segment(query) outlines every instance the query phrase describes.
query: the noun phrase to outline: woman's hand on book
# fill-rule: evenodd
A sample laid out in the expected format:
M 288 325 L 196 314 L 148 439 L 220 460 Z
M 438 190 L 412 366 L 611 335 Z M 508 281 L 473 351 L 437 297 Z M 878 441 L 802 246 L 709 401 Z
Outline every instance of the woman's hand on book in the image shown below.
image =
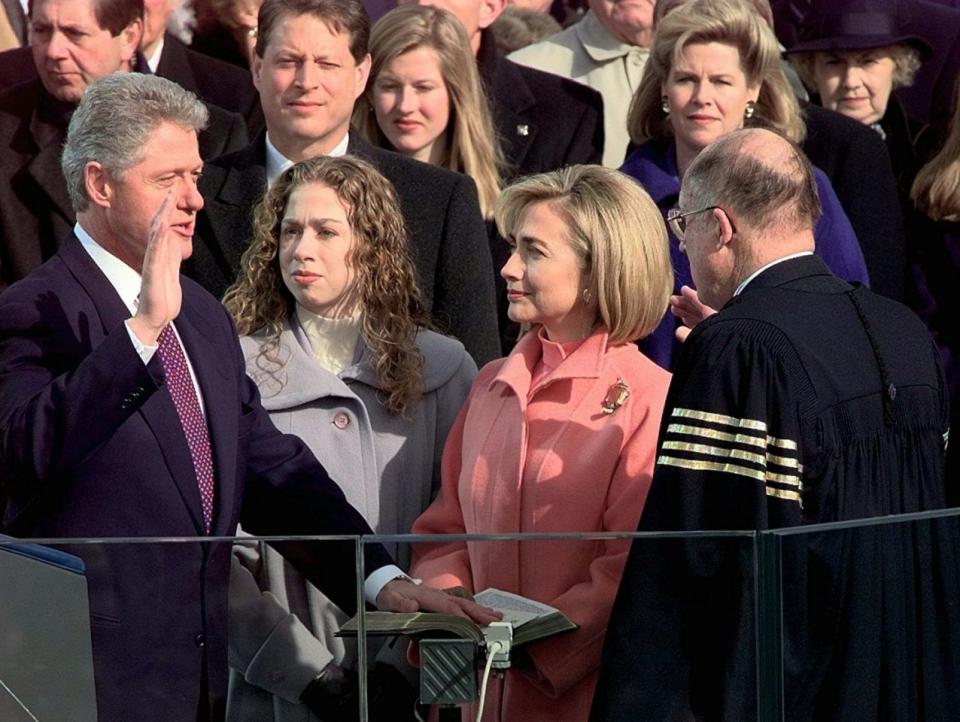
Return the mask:
M 496 610 L 477 604 L 470 600 L 449 594 L 442 590 L 424 585 L 418 585 L 407 579 L 397 578 L 386 584 L 377 597 L 377 607 L 383 611 L 403 612 L 408 613 L 423 611 L 450 614 L 470 619 L 480 626 L 485 626 L 502 618 L 502 614 Z

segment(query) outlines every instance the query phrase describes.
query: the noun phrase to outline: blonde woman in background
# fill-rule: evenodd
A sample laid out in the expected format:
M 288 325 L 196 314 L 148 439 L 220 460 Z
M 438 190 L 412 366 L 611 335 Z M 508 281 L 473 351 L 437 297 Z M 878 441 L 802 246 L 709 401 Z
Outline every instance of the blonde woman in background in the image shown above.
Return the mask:
M 798 144 L 807 132 L 797 101 L 784 74 L 778 43 L 772 31 L 748 3 L 735 0 L 692 0 L 665 14 L 657 29 L 644 77 L 632 102 L 628 122 L 631 139 L 638 146 L 620 169 L 640 182 L 668 220 L 678 201 L 681 178 L 691 160 L 714 140 L 742 127 L 756 126 L 772 128 Z M 815 229 L 816 253 L 842 280 L 869 282 L 861 246 L 825 173 L 815 170 L 818 191 L 823 213 Z M 666 369 L 673 369 L 678 346 L 674 336 L 680 321 L 671 315 L 641 345 L 641 350 Z M 689 261 L 681 249 L 679 238 L 671 231 L 670 246 L 675 275 L 675 295 L 693 284 Z
M 297 164 L 279 177 L 255 212 L 253 241 L 243 256 L 241 275 L 223 299 L 239 330 L 249 374 L 258 385 L 264 405 L 277 427 L 302 438 L 377 534 L 406 533 L 439 488 L 441 448 L 477 370 L 461 343 L 425 329 L 427 323 L 400 208 L 391 184 L 366 162 L 349 157 L 317 157 Z M 230 652 L 235 674 L 231 684 L 230 721 L 307 720 L 307 707 L 322 720 L 357 720 L 354 649 L 333 635 L 347 616 L 268 548 L 238 545 L 231 582 Z M 405 663 L 396 655 L 371 669 L 371 719 L 391 722 L 412 719 L 414 694 L 398 671 Z M 410 550 L 391 548 L 394 558 L 405 568 Z
M 492 219 L 494 205 L 500 192 L 503 158 L 497 142 L 489 106 L 465 30 L 453 14 L 436 7 L 405 5 L 390 11 L 373 26 L 370 39 L 372 66 L 364 103 L 358 103 L 354 118 L 355 124 L 372 143 L 429 163 L 469 175 L 476 182 L 482 212 L 487 219 Z
M 366 93 L 356 107 L 353 122 L 372 144 L 468 175 L 476 182 L 481 210 L 488 223 L 488 234 L 494 270 L 500 268 L 509 256 L 509 250 L 493 224 L 494 205 L 500 192 L 504 162 L 492 119 L 490 108 L 465 30 L 455 15 L 441 8 L 405 4 L 387 13 L 373 27 L 370 40 L 372 65 Z M 505 285 L 499 275 L 495 275 L 501 347 L 504 353 L 509 352 L 518 337 L 518 327 L 508 319 Z

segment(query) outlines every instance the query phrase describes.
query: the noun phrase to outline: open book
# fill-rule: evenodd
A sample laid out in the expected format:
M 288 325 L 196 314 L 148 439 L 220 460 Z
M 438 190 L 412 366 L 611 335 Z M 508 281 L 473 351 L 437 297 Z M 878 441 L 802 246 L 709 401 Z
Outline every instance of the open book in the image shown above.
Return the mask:
M 513 645 L 517 646 L 559 633 L 577 629 L 577 625 L 556 608 L 512 593 L 490 588 L 475 595 L 474 602 L 495 609 L 503 614 L 503 621 L 512 623 L 513 628 Z M 470 620 L 459 616 L 430 612 L 400 613 L 375 611 L 365 614 L 366 632 L 368 636 L 412 636 L 430 633 L 436 636 L 446 636 L 473 640 L 478 643 L 484 640 L 483 629 Z M 339 636 L 356 636 L 358 632 L 358 616 L 346 621 L 338 633 Z

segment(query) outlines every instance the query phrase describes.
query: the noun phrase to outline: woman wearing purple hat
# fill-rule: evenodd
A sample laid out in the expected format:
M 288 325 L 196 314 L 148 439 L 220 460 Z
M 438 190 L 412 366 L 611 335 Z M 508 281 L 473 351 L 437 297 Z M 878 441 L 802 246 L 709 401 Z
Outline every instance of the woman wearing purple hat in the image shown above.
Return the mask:
M 892 90 L 911 85 L 917 70 L 930 53 L 930 47 L 924 39 L 903 31 L 906 26 L 906 7 L 895 0 L 849 0 L 842 3 L 821 4 L 808 15 L 800 29 L 800 41 L 787 51 L 801 77 L 821 105 L 874 128 L 885 139 L 904 200 L 908 194 L 918 167 L 914 143 L 920 124 L 910 119 Z

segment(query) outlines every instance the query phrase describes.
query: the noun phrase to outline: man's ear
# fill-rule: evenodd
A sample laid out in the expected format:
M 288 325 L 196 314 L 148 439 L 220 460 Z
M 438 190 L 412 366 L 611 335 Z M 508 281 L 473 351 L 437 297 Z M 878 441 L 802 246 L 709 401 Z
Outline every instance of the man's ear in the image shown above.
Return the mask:
M 255 51 L 252 58 L 251 68 L 252 82 L 259 94 L 260 91 L 260 77 L 263 66 L 263 60 Z
M 734 227 L 727 212 L 719 208 L 712 209 L 712 216 L 717 222 L 718 228 L 717 249 L 729 244 L 733 237 L 735 232 Z
M 143 32 L 142 20 L 138 18 L 127 25 L 120 33 L 121 47 L 121 60 L 129 63 L 134 56 L 139 47 Z
M 105 208 L 110 208 L 113 192 L 112 181 L 106 169 L 97 161 L 89 161 L 83 169 L 85 190 L 90 203 Z
M 480 10 L 478 18 L 478 25 L 481 30 L 489 27 L 503 12 L 507 4 L 507 0 L 480 0 Z
M 372 64 L 371 55 L 367 54 L 357 65 L 356 72 L 357 72 L 355 90 L 355 100 L 359 98 L 364 92 L 366 88 Z

